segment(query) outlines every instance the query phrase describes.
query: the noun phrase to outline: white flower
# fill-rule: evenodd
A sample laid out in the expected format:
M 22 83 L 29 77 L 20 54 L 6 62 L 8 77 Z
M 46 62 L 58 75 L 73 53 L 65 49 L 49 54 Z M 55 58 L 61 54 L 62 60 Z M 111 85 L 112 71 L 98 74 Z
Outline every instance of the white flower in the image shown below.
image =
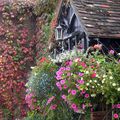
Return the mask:
M 95 97 L 97 95 L 95 94 L 91 94 L 91 97 Z
M 104 80 L 102 80 L 102 83 L 104 83 Z
M 73 61 L 77 62 L 80 61 L 80 58 L 77 58 Z
M 100 84 L 98 84 L 96 85 L 100 86 Z
M 88 90 L 88 88 L 85 89 Z
M 94 80 L 95 83 L 97 83 L 97 80 Z
M 87 71 L 84 73 L 89 74 L 89 71 Z
M 88 81 L 91 83 L 92 83 L 92 80 Z
M 112 76 L 109 77 L 112 81 L 113 77 Z
M 83 77 L 81 77 L 81 80 L 83 80 Z
M 99 77 L 97 73 L 96 76 L 97 77 Z
M 116 90 L 120 91 L 120 87 Z
M 34 69 L 36 67 L 31 67 L 29 68 Z
M 103 78 L 107 77 L 104 73 Z
M 93 85 L 92 88 L 95 88 Z
M 103 84 L 105 81 L 105 79 L 103 79 L 102 82 Z
M 114 83 L 111 85 L 116 86 L 116 83 Z
M 120 53 L 116 54 L 120 56 Z
M 86 85 L 89 86 L 91 84 L 87 83 Z

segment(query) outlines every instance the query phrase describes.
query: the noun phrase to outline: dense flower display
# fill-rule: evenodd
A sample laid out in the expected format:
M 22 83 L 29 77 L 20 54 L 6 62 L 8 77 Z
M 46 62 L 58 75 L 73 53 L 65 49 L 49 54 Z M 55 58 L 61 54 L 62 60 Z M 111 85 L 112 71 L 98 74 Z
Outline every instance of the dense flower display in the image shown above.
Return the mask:
M 1 107 L 2 111 L 9 110 L 10 114 L 9 119 L 12 115 L 12 119 L 17 116 L 18 117 L 25 116 L 26 114 L 26 110 L 27 108 L 25 100 L 25 86 L 26 80 L 28 75 L 27 75 L 31 65 L 35 64 L 35 60 L 34 56 L 36 56 L 36 52 L 33 48 L 35 47 L 36 43 L 36 39 L 35 35 L 31 34 L 30 27 L 26 26 L 25 24 L 27 23 L 28 15 L 32 15 L 31 11 L 28 10 L 30 6 L 23 3 L 15 3 L 11 4 L 11 6 L 8 4 L 1 5 L 1 20 L 2 24 L 0 24 L 0 99 Z

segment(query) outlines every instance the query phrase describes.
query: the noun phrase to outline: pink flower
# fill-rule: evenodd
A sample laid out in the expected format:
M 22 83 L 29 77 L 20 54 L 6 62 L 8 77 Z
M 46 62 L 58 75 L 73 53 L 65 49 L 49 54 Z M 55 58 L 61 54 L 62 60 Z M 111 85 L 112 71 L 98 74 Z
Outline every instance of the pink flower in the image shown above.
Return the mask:
M 92 107 L 90 111 L 93 112 L 93 108 Z
M 117 104 L 117 108 L 120 108 L 120 104 Z
M 76 81 L 80 84 L 84 84 L 84 80 L 78 80 Z
M 60 70 L 56 72 L 57 77 L 58 76 L 60 76 L 64 73 L 62 72 Z
M 71 94 L 74 95 L 76 95 L 77 91 L 76 93 L 76 90 L 71 90 Z
M 80 90 L 80 86 L 77 84 L 76 83 L 76 87 L 79 91 Z
M 61 86 L 60 82 L 57 82 L 56 85 L 57 87 Z
M 117 113 L 116 113 L 112 116 L 116 119 L 119 117 Z
M 55 110 L 57 107 L 57 105 L 55 104 L 53 105 L 51 105 L 50 108 L 51 110 Z
M 110 54 L 112 55 L 116 52 L 114 50 L 110 50 L 109 53 Z
M 78 108 L 76 107 L 74 110 L 74 112 L 78 112 Z
M 64 85 L 63 88 L 66 89 L 67 89 L 67 85 Z
M 112 109 L 114 109 L 116 105 L 112 105 Z
M 85 68 L 88 66 L 83 62 L 81 62 L 81 66 Z
M 61 85 L 65 84 L 65 80 L 62 80 L 60 81 Z
M 71 91 L 71 89 L 69 89 L 68 92 L 69 94 Z
M 57 82 L 56 85 L 61 91 L 62 89 L 60 82 Z
M 63 100 L 64 99 L 66 102 L 66 95 L 63 95 L 61 96 Z
M 59 72 L 61 72 L 65 70 L 65 67 L 61 67 L 59 70 Z
M 74 102 L 71 106 L 72 109 L 76 109 L 77 107 L 75 103 Z
M 85 94 L 85 92 L 87 91 L 83 90 L 81 91 L 81 95 Z
M 65 64 L 65 65 L 70 66 L 72 65 L 72 61 L 70 60 L 71 61 L 67 61 Z
M 50 98 L 49 98 L 46 104 L 46 105 L 50 104 L 55 97 L 53 96 Z
M 86 106 L 84 105 L 86 104 L 82 104 L 82 109 L 84 110 Z
M 68 71 L 67 76 L 71 76 L 71 73 L 69 72 Z
M 89 98 L 89 94 L 85 94 L 85 98 Z
M 57 80 L 61 80 L 63 78 L 61 76 L 57 75 L 56 78 Z

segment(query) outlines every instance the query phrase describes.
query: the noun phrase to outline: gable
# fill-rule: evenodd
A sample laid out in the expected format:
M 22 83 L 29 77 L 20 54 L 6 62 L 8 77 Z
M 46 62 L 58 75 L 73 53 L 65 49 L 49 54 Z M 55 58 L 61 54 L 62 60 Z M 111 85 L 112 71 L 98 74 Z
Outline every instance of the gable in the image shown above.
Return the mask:
M 89 36 L 93 37 L 110 38 L 120 38 L 120 0 L 70 0 L 71 4 L 72 5 L 74 9 L 76 14 L 77 14 L 80 19 L 80 20 L 84 25 L 84 26 L 87 31 Z

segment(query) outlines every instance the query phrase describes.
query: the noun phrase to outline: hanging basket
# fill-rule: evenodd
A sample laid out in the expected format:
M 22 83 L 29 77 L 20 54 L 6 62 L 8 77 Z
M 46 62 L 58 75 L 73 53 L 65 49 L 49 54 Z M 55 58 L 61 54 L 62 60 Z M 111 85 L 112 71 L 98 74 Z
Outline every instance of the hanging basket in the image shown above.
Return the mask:
M 103 120 L 106 115 L 107 111 L 98 111 L 94 112 L 91 112 L 91 120 Z

